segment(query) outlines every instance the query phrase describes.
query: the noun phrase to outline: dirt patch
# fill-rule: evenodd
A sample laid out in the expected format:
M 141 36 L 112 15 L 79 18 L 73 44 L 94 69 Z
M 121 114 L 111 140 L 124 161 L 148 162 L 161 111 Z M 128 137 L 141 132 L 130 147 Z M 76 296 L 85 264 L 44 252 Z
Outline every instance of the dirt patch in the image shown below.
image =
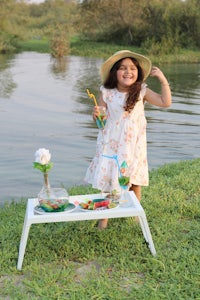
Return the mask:
M 83 279 L 84 278 L 88 277 L 92 273 L 96 272 L 97 274 L 99 273 L 101 268 L 97 261 L 91 261 L 87 263 L 87 264 L 80 267 L 76 269 L 76 274 L 75 278 L 77 282 L 81 282 Z

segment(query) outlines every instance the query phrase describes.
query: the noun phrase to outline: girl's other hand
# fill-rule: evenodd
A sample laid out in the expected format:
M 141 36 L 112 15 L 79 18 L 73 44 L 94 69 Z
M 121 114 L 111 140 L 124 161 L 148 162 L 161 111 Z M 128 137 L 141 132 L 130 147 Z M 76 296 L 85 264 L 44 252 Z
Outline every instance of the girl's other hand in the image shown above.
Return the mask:
M 163 83 L 167 83 L 167 80 L 165 76 L 161 70 L 157 67 L 153 66 L 150 74 L 151 77 L 157 77 L 161 83 L 161 84 Z
M 150 75 L 152 77 L 158 77 L 159 79 L 160 76 L 164 76 L 163 72 L 157 67 L 153 66 L 151 70 Z

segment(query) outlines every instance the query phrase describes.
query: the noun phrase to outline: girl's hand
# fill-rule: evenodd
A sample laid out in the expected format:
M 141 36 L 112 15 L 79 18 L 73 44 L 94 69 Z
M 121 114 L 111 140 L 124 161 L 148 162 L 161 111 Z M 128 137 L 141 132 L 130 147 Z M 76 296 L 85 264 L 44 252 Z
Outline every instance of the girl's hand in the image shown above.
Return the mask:
M 93 111 L 93 118 L 96 122 L 96 120 L 99 116 L 101 119 L 101 120 L 105 120 L 106 118 L 106 107 L 104 106 L 94 106 Z
M 157 77 L 159 80 L 161 84 L 168 84 L 168 82 L 165 76 L 161 70 L 157 67 L 153 66 L 150 74 L 151 77 Z
M 93 120 L 96 121 L 96 120 L 99 115 L 99 106 L 94 106 L 93 109 Z
M 160 107 L 168 107 L 170 106 L 172 101 L 171 98 L 171 92 L 169 84 L 166 77 L 160 69 L 156 67 L 152 67 L 152 69 L 150 75 L 150 76 L 155 77 L 156 77 L 159 79 L 161 86 L 161 94 L 159 94 L 155 92 L 148 88 L 147 89 L 145 97 L 145 100 L 149 102 L 151 104 Z

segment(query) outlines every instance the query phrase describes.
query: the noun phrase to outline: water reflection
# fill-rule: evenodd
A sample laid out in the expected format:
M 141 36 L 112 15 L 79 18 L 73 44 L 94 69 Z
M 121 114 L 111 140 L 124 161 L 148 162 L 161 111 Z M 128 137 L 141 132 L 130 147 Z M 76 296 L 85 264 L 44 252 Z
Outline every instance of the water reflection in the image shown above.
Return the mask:
M 32 168 L 32 162 L 34 158 L 34 153 L 38 148 L 43 147 L 50 149 L 54 166 L 50 174 L 50 181 L 53 186 L 59 186 L 62 182 L 66 187 L 82 183 L 86 168 L 94 154 L 97 131 L 91 115 L 93 104 L 93 100 L 89 98 L 86 92 L 86 87 L 98 97 L 100 82 L 99 69 L 103 59 L 70 56 L 60 60 L 52 60 L 48 54 L 25 52 L 6 59 L 0 56 L 0 125 L 1 145 L 0 150 L 1 202 L 14 198 L 16 200 L 22 196 L 29 197 L 36 196 L 42 185 L 42 177 L 40 173 Z M 200 140 L 199 129 L 200 101 L 200 83 L 199 79 L 200 65 L 167 65 L 162 68 L 169 79 L 171 85 L 173 97 L 173 104 L 170 108 L 162 109 L 146 105 L 148 148 L 149 165 L 150 169 L 155 168 L 166 163 L 199 157 Z M 147 84 L 155 91 L 160 88 L 155 79 L 149 78 Z
M 68 65 L 69 61 L 68 57 L 62 57 L 58 58 L 51 58 L 50 67 L 50 73 L 56 76 L 55 77 L 55 78 L 63 80 L 66 78 Z
M 9 98 L 11 95 L 13 91 L 17 86 L 15 82 L 13 81 L 12 72 L 11 74 L 9 62 L 11 59 L 12 61 L 12 56 L 9 56 L 9 60 L 7 56 L 0 55 L 0 97 Z

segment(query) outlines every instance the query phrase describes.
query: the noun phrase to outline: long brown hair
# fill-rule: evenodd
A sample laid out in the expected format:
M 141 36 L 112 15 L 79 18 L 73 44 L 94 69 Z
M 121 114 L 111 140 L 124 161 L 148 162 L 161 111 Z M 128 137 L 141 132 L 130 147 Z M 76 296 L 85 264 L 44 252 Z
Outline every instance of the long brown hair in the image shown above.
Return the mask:
M 130 59 L 131 59 L 135 66 L 137 67 L 138 71 L 138 77 L 136 81 L 133 85 L 130 86 L 128 96 L 124 107 L 125 111 L 127 111 L 130 113 L 133 109 L 136 103 L 139 99 L 140 91 L 141 91 L 141 87 L 144 77 L 143 71 L 138 62 L 136 59 L 130 57 L 126 57 Z M 111 69 L 108 77 L 104 84 L 104 87 L 108 89 L 118 88 L 117 87 L 117 72 L 121 65 L 123 58 L 115 63 Z

